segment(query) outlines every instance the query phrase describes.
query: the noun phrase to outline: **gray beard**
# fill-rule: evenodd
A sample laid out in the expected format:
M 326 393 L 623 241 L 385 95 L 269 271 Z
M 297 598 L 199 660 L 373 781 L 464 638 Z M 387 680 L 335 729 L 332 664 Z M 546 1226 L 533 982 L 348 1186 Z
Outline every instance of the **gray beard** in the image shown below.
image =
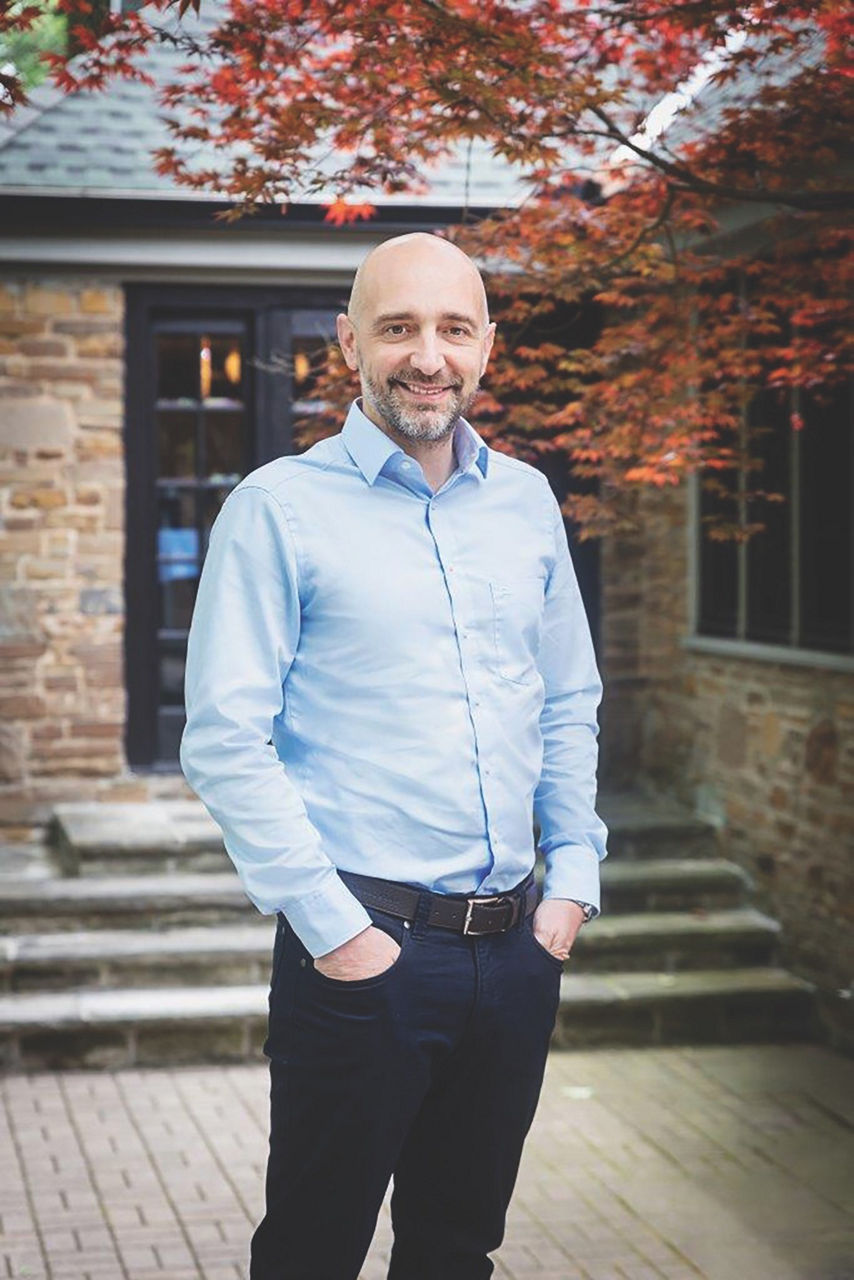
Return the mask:
M 479 388 L 475 388 L 469 395 L 463 395 L 458 387 L 451 390 L 451 405 L 446 409 L 417 409 L 404 405 L 395 386 L 387 384 L 382 386 L 363 373 L 365 387 L 385 423 L 398 435 L 411 442 L 438 442 L 451 434 L 458 419 L 466 413 L 473 402 Z M 429 380 L 423 380 L 423 385 L 429 385 Z

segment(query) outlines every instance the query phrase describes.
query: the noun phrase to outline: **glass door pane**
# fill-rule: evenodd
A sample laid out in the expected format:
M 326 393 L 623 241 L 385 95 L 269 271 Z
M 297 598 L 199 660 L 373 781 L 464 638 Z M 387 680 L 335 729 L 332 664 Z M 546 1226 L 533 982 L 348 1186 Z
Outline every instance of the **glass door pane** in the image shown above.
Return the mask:
M 167 322 L 155 332 L 157 473 L 157 577 L 158 587 L 157 664 L 158 680 L 157 743 L 159 759 L 175 759 L 184 722 L 183 687 L 187 637 L 200 573 L 211 527 L 226 496 L 252 466 L 252 434 L 247 392 L 248 336 L 246 323 L 210 319 Z

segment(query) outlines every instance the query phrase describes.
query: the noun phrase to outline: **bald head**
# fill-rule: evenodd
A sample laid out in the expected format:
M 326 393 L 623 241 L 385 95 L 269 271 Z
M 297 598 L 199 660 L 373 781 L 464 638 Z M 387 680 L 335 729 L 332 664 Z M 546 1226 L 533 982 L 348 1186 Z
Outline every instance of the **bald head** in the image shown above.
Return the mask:
M 371 250 L 358 267 L 352 286 L 347 313 L 351 321 L 358 326 L 365 311 L 379 290 L 386 289 L 399 276 L 421 275 L 430 281 L 431 291 L 441 287 L 444 280 L 457 289 L 464 280 L 472 292 L 472 299 L 477 317 L 484 328 L 488 325 L 488 307 L 485 289 L 480 273 L 471 258 L 451 242 L 433 234 L 415 232 L 392 238 Z
M 495 326 L 489 323 L 485 291 L 480 274 L 470 258 L 450 242 L 433 235 L 418 233 L 392 238 L 375 248 L 362 262 L 354 280 L 347 314 L 337 316 L 339 342 L 349 368 L 359 371 L 364 412 L 398 441 L 434 446 L 448 440 L 456 422 L 474 399 L 492 347 Z

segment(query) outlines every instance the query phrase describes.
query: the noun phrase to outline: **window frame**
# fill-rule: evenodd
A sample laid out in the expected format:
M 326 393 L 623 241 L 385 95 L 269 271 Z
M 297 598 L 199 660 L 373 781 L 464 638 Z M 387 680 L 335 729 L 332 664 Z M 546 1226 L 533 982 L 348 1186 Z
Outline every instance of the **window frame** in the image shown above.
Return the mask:
M 743 542 L 737 545 L 736 635 L 731 637 L 709 635 L 700 630 L 702 604 L 701 549 L 704 534 L 701 518 L 701 473 L 695 472 L 688 480 L 688 517 L 686 525 L 688 541 L 688 567 L 687 632 L 681 639 L 682 649 L 712 656 L 753 659 L 759 661 L 854 673 L 854 581 L 851 585 L 852 598 L 851 653 L 801 646 L 801 529 L 802 509 L 800 488 L 802 457 L 801 433 L 792 429 L 789 442 L 790 522 L 789 644 L 752 640 L 746 634 L 749 608 L 748 545 Z M 849 461 L 851 468 L 851 491 L 854 495 L 854 420 L 849 423 L 851 434 Z M 799 412 L 800 399 L 796 390 L 791 392 L 790 411 Z M 849 387 L 849 414 L 854 419 L 854 384 Z M 851 520 L 852 566 L 854 566 L 854 519 Z M 738 482 L 743 488 L 743 472 Z

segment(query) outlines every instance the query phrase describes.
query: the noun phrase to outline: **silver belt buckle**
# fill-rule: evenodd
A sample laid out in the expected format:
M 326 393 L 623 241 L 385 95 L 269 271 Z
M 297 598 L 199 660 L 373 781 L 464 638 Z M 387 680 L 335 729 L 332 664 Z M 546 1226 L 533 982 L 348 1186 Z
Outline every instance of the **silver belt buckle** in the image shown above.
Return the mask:
M 473 911 L 476 905 L 478 906 L 496 902 L 506 898 L 507 894 L 498 894 L 498 895 L 475 897 L 467 899 L 467 908 L 462 931 L 463 935 L 470 936 L 482 936 L 490 930 L 476 930 L 470 928 Z

